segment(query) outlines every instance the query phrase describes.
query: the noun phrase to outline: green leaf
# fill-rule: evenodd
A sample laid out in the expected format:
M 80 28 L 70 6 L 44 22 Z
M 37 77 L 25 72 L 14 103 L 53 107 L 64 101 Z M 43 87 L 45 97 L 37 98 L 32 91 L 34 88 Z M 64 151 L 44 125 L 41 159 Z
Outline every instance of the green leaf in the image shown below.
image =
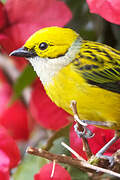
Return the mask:
M 13 175 L 13 179 L 16 180 L 32 180 L 34 179 L 34 175 L 37 173 L 44 164 L 48 163 L 48 160 L 41 158 L 31 155 L 26 155 L 25 159 L 22 162 L 18 167 L 16 171 Z
M 25 88 L 33 82 L 37 76 L 32 67 L 33 66 L 28 65 L 21 74 L 14 85 L 13 84 L 13 89 L 14 93 L 12 97 L 12 102 L 21 96 L 23 89 Z
M 50 150 L 51 153 L 58 154 L 64 154 L 68 156 L 70 156 L 70 152 L 64 147 L 61 145 L 61 142 L 64 142 L 69 145 L 69 139 L 65 137 L 61 137 L 57 139 L 53 142 L 53 145 Z
M 47 144 L 45 148 L 45 150 L 48 150 L 46 151 L 50 150 L 50 148 L 54 145 L 54 141 L 59 138 L 61 137 L 65 137 L 68 138 L 69 136 L 69 131 L 72 124 L 69 124 L 69 125 L 63 128 L 62 128 L 54 133 L 54 135 L 49 139 Z
M 1 1 L 4 5 L 6 2 L 6 0 L 1 0 Z
M 84 180 L 88 180 L 89 179 L 88 174 L 84 172 L 77 168 L 69 166 L 69 168 L 67 169 L 71 176 L 72 180 L 81 180 L 79 179 Z
M 97 38 L 95 31 L 91 30 L 89 30 L 81 29 L 80 32 L 81 37 L 86 40 L 88 40 L 95 41 Z

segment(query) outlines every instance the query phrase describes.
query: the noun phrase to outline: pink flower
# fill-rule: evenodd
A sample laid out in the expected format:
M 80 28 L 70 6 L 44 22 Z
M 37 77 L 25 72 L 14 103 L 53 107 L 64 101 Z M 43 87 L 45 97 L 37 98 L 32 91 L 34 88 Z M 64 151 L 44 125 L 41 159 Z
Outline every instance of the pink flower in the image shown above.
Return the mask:
M 114 130 L 104 129 L 99 128 L 94 126 L 88 126 L 89 129 L 94 133 L 95 133 L 94 137 L 89 139 L 88 137 L 88 142 L 90 147 L 93 154 L 95 154 L 110 140 L 111 140 L 114 135 Z M 86 158 L 86 154 L 83 150 L 83 146 L 82 139 L 78 137 L 78 136 L 74 130 L 74 129 L 73 125 L 70 131 L 70 145 L 72 149 L 73 149 L 81 156 L 85 159 L 88 159 Z M 110 147 L 104 154 L 107 155 L 111 156 L 114 153 L 119 149 L 120 149 L 120 139 Z
M 56 130 L 61 129 L 59 128 L 63 127 L 69 123 L 68 117 L 70 116 L 63 110 L 55 105 L 46 94 L 40 81 L 41 80 L 37 80 L 34 86 L 31 97 L 30 106 L 30 110 L 33 117 L 40 125 L 44 127 L 49 129 Z
M 7 128 L 10 134 L 14 139 L 19 140 L 28 140 L 30 133 L 32 129 L 31 119 L 25 106 L 20 100 L 18 100 L 14 102 L 10 107 L 6 107 L 4 111 L 0 117 L 0 124 L 1 124 L 6 128 Z M 9 102 L 11 95 L 8 99 L 8 103 Z
M 19 100 L 15 101 L 11 106 L 8 106 L 8 104 L 11 98 L 12 94 L 12 89 L 10 85 L 7 81 L 4 74 L 3 73 L 1 69 L 0 71 L 0 124 L 7 128 L 12 137 L 16 139 L 17 140 L 27 140 L 29 137 L 32 127 L 32 122 L 27 110 L 27 109 L 23 103 Z
M 9 167 L 10 161 L 8 157 L 4 152 L 0 150 L 0 179 L 3 180 L 9 180 L 10 179 L 9 172 Z
M 120 24 L 120 0 L 87 0 L 88 5 L 90 9 L 90 12 L 93 13 L 97 14 L 101 16 L 108 21 L 112 23 L 119 24 Z
M 52 178 L 51 179 L 51 175 L 53 167 L 53 163 L 50 163 L 45 165 L 40 169 L 39 173 L 34 176 L 34 180 L 71 180 L 71 178 L 69 174 L 63 167 L 58 164 L 55 164 L 55 168 L 54 173 Z
M 5 26 L 7 21 L 7 17 L 6 14 L 5 9 L 2 3 L 0 1 L 0 30 L 2 30 Z
M 6 129 L 1 126 L 0 127 L 0 152 L 2 151 L 7 157 L 7 159 L 9 159 L 9 168 L 13 168 L 17 166 L 20 160 L 20 152 L 15 141 L 14 140 L 8 133 Z M 0 167 L 1 165 L 1 157 L 0 159 Z M 8 162 L 8 160 L 6 161 Z
M 65 4 L 63 1 L 51 0 L 27 0 L 23 1 L 19 0 L 7 0 L 6 4 L 4 5 L 3 6 L 1 2 L 0 5 L 0 45 L 2 46 L 2 50 L 3 50 L 9 54 L 9 53 L 15 49 L 20 48 L 28 38 L 33 33 L 41 28 L 48 26 L 55 26 L 53 25 L 59 26 L 63 26 L 71 19 L 72 15 L 69 9 Z M 21 58 L 17 58 L 16 65 L 20 68 L 24 67 L 25 63 L 27 63 L 27 61 L 23 61 L 23 63 L 17 59 Z

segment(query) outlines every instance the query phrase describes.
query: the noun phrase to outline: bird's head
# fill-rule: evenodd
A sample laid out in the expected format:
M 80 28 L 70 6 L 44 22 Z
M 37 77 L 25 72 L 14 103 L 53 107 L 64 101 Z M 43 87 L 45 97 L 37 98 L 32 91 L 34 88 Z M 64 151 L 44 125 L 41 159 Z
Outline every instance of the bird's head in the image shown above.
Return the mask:
M 42 29 L 41 29 L 32 35 L 26 42 L 23 47 L 19 49 L 12 52 L 11 55 L 13 56 L 17 56 L 29 58 L 30 57 L 35 58 L 33 57 L 38 56 L 42 58 L 56 58 L 63 55 L 67 52 L 71 45 L 75 40 L 78 35 L 77 33 L 72 30 L 67 28 L 55 27 L 50 27 Z
M 40 77 L 44 70 L 49 71 L 48 68 L 52 70 L 51 71 L 55 72 L 63 66 L 68 64 L 70 60 L 68 57 L 66 61 L 65 55 L 66 57 L 70 54 L 71 55 L 73 54 L 72 50 L 69 54 L 70 49 L 72 45 L 76 40 L 79 36 L 76 32 L 71 29 L 67 28 L 55 27 L 47 27 L 49 28 L 45 28 L 41 29 L 32 35 L 26 42 L 23 47 L 20 48 L 12 52 L 10 55 L 13 56 L 25 57 L 26 58 L 30 61 L 38 75 Z

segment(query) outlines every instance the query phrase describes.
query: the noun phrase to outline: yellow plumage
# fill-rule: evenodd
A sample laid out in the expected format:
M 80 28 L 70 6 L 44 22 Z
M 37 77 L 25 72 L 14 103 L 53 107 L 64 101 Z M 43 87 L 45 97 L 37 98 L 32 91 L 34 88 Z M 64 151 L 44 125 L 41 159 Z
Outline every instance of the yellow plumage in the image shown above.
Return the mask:
M 52 83 L 51 83 L 46 87 L 46 91 L 52 100 L 54 102 L 60 107 L 61 107 L 66 111 L 72 114 L 71 107 L 70 109 L 70 104 L 72 100 L 76 100 L 78 113 L 81 119 L 85 120 L 100 121 L 106 121 L 110 123 L 108 127 L 115 129 L 120 129 L 120 94 L 111 92 L 112 91 L 105 90 L 95 86 L 92 86 L 85 82 L 85 81 L 79 74 L 74 71 L 72 66 L 71 64 L 61 70 L 61 72 L 57 74 L 54 78 Z
M 57 105 L 61 107 L 66 111 L 72 114 L 70 104 L 72 100 L 77 100 L 77 107 L 80 118 L 84 120 L 95 121 L 103 121 L 108 123 L 108 128 L 116 129 L 116 130 L 120 129 L 120 52 L 106 45 L 94 42 L 82 40 L 80 36 L 72 30 L 65 28 L 53 27 L 51 28 L 46 28 L 39 31 L 32 36 L 27 41 L 24 46 L 24 52 L 23 50 L 18 54 L 16 50 L 12 55 L 18 55 L 26 57 L 30 61 L 41 80 L 45 88 L 48 95 Z

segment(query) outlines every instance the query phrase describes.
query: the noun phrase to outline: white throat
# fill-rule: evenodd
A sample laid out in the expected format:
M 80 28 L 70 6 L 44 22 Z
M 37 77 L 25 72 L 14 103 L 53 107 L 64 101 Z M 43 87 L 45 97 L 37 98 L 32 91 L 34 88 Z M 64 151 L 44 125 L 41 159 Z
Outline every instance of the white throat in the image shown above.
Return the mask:
M 49 58 L 41 58 L 38 56 L 37 56 L 33 58 L 28 58 L 28 59 L 32 65 L 37 74 L 41 81 L 42 81 L 43 85 L 45 85 L 49 84 L 52 80 L 55 74 L 59 72 L 59 70 L 69 64 L 75 57 L 77 52 L 79 51 L 81 43 L 81 39 L 79 38 L 77 38 L 75 42 L 72 45 L 64 56 L 56 58 L 51 59 Z

